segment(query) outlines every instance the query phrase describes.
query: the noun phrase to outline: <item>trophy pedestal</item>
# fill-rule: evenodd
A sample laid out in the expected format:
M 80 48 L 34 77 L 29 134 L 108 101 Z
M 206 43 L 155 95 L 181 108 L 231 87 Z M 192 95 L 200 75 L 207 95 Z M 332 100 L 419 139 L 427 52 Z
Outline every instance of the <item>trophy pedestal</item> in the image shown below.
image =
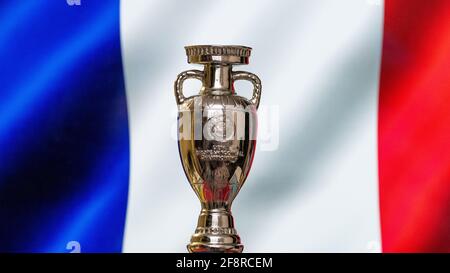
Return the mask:
M 234 227 L 234 222 L 230 211 L 225 209 L 202 209 L 201 213 L 198 220 L 198 224 L 195 233 L 191 238 L 191 243 L 187 245 L 188 252 L 205 252 L 228 253 L 241 253 L 243 250 L 243 246 L 240 241 L 240 237 Z

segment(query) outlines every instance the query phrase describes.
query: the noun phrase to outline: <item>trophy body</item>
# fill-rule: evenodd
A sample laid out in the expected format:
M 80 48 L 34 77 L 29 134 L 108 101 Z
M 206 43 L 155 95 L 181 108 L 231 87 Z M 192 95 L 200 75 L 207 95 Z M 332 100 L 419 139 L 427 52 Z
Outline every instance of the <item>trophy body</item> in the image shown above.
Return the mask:
M 190 243 L 187 247 L 190 252 L 242 252 L 243 246 L 234 226 L 234 222 L 231 212 L 231 204 L 245 181 L 250 170 L 255 150 L 256 140 L 257 118 L 256 112 L 259 102 L 261 91 L 261 83 L 257 76 L 248 72 L 240 71 L 236 72 L 232 71 L 232 65 L 248 63 L 251 48 L 237 46 L 191 46 L 186 48 L 189 63 L 204 64 L 204 70 L 191 70 L 181 73 L 175 82 L 175 94 L 179 111 L 178 120 L 179 124 L 178 141 L 180 156 L 185 173 L 191 186 L 201 202 L 201 212 L 198 220 L 198 224 Z M 253 98 L 247 99 L 237 95 L 232 84 L 237 80 L 250 80 L 254 86 Z M 182 90 L 184 80 L 191 78 L 202 80 L 202 87 L 199 94 L 188 98 L 184 97 Z

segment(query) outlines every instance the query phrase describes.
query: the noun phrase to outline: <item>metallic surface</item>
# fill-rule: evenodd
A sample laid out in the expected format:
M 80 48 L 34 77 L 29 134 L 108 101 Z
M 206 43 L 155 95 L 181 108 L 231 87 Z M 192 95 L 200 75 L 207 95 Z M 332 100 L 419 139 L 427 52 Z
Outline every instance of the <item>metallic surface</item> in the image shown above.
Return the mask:
M 234 222 L 231 212 L 231 205 L 245 181 L 250 170 L 255 150 L 257 121 L 256 111 L 259 105 L 261 90 L 261 83 L 258 77 L 252 73 L 241 71 L 236 72 L 232 71 L 232 65 L 248 63 L 251 48 L 236 46 L 190 46 L 186 48 L 189 63 L 204 64 L 204 70 L 191 70 L 180 73 L 174 85 L 175 95 L 179 110 L 178 120 L 179 124 L 178 142 L 180 155 L 183 167 L 190 184 L 200 200 L 202 209 L 198 220 L 198 224 L 190 243 L 187 247 L 190 252 L 242 252 L 243 246 L 234 226 Z M 237 95 L 232 84 L 238 80 L 247 80 L 254 84 L 253 97 L 249 99 Z M 187 98 L 183 94 L 183 81 L 191 78 L 203 81 L 199 95 Z
M 251 51 L 251 47 L 239 46 L 228 46 L 206 45 L 197 45 L 193 46 L 186 46 L 185 48 L 188 59 L 188 63 L 205 64 L 215 63 L 224 64 L 248 64 Z

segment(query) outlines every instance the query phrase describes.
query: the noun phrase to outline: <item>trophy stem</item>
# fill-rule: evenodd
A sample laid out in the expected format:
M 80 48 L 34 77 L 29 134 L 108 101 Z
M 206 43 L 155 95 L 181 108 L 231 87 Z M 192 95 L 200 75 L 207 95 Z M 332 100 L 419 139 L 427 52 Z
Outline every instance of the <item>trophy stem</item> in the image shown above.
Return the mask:
M 232 79 L 232 66 L 228 64 L 224 63 L 208 63 L 204 65 L 204 78 L 203 85 L 201 91 L 201 95 L 205 95 L 209 94 L 214 95 L 230 95 L 234 94 Z
M 234 221 L 230 210 L 225 208 L 215 209 L 209 209 L 203 208 L 200 214 L 197 227 L 195 233 L 191 238 L 191 243 L 187 245 L 188 252 L 209 252 L 232 253 L 241 253 L 243 249 L 243 246 L 240 241 L 240 237 L 234 227 Z

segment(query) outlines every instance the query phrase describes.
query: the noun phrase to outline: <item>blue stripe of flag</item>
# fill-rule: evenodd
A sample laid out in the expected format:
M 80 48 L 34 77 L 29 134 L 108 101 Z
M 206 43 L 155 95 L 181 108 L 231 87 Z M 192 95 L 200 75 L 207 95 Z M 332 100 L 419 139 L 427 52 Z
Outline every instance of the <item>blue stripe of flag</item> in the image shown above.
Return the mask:
M 75 241 L 80 244 L 82 252 L 120 252 L 122 247 L 128 189 L 129 167 L 129 141 L 126 102 L 120 45 L 119 0 L 81 1 L 81 5 L 68 5 L 67 1 L 9 1 L 0 3 L 0 219 L 0 252 L 69 252 L 70 242 Z

